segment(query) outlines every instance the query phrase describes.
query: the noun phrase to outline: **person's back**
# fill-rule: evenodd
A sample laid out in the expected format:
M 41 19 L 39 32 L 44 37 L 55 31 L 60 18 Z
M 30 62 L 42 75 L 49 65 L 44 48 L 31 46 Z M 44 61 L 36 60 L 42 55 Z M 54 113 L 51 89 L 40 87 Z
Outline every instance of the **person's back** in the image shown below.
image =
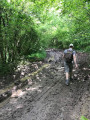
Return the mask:
M 69 49 L 64 50 L 64 64 L 66 76 L 66 82 L 65 82 L 67 86 L 69 84 L 69 80 L 72 79 L 72 75 L 73 65 L 73 60 L 77 68 L 76 59 L 76 53 L 74 49 L 73 51 L 73 44 L 70 44 L 69 47 Z
M 64 51 L 64 58 L 65 62 L 70 63 L 73 61 L 73 56 L 75 53 L 75 51 L 71 48 L 67 49 Z

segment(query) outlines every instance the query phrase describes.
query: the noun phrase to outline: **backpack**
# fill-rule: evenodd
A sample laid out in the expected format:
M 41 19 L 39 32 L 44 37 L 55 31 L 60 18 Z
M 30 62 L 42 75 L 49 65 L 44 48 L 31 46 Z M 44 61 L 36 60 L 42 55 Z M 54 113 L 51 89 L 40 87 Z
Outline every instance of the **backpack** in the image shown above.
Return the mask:
M 67 50 L 67 53 L 64 53 L 64 58 L 66 62 L 67 63 L 71 63 L 73 60 L 73 51 Z

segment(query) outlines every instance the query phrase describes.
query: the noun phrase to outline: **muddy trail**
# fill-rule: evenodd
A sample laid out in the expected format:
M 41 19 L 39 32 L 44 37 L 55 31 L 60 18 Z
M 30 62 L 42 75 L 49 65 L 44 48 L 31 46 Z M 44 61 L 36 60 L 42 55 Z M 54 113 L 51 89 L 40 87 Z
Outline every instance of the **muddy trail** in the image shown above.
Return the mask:
M 28 80 L 27 84 L 24 86 L 20 88 L 15 90 L 11 96 L 6 100 L 1 103 L 0 104 L 4 104 L 0 108 L 0 120 L 79 120 L 82 115 L 86 117 L 90 120 L 90 63 L 89 59 L 90 55 L 85 53 L 78 53 L 78 64 L 79 68 L 73 70 L 74 76 L 74 80 L 70 83 L 69 87 L 65 85 L 65 75 L 64 71 L 63 60 L 61 59 L 62 53 L 61 51 L 61 54 L 58 52 L 60 55 L 58 59 L 58 55 L 55 50 L 54 52 L 54 56 L 53 57 L 49 54 L 47 59 L 40 66 L 39 64 L 40 69 L 44 65 L 43 69 L 40 70 L 33 75 L 29 76 L 26 75 L 28 75 L 30 71 L 24 70 L 25 75 Z M 37 69 L 38 71 L 38 67 L 36 67 L 36 62 L 35 65 L 36 69 L 34 69 L 31 73 L 35 70 Z M 24 77 L 24 78 L 26 77 L 21 75 L 21 79 Z

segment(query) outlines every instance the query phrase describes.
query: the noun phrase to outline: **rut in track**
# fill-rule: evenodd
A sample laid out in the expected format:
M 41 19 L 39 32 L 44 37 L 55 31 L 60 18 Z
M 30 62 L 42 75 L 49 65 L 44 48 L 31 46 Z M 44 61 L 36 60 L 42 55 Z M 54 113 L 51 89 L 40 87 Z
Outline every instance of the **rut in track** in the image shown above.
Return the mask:
M 90 118 L 90 114 L 89 116 L 90 110 L 90 93 L 89 95 L 90 89 L 90 84 L 89 79 L 85 81 L 79 80 L 77 79 L 70 83 L 70 86 L 67 86 L 63 83 L 65 82 L 65 78 L 64 69 L 60 63 L 55 63 L 57 64 L 50 64 L 52 65 L 48 68 L 43 69 L 43 71 L 38 74 L 36 78 L 35 76 L 32 80 L 34 83 L 32 86 L 28 85 L 27 88 L 23 89 L 23 93 L 25 93 L 21 96 L 16 98 L 11 98 L 9 102 L 4 106 L 0 109 L 0 120 L 42 120 L 80 120 L 81 115 L 85 115 L 89 120 Z

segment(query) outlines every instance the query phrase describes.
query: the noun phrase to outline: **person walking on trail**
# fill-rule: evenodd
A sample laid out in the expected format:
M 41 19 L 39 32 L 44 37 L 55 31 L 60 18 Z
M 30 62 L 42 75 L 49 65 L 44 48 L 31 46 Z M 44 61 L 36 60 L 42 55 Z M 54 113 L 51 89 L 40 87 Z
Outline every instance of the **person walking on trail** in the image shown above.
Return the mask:
M 76 53 L 73 49 L 74 45 L 73 47 L 73 44 L 70 44 L 69 47 L 69 49 L 64 50 L 64 57 L 63 55 L 64 59 L 64 66 L 65 70 L 66 78 L 65 84 L 68 85 L 69 85 L 70 80 L 73 80 L 72 76 L 73 64 L 74 61 L 76 69 L 78 66 L 76 60 Z

